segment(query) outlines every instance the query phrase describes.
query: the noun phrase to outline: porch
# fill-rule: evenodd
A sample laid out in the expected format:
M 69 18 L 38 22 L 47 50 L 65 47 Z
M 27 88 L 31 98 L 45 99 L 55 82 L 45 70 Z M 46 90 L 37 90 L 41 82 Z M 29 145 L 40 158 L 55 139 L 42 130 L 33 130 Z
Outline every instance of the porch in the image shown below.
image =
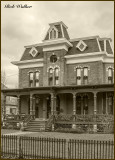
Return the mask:
M 105 116 L 107 118 L 106 123 L 108 119 L 112 119 L 109 117 L 113 117 L 114 111 L 114 89 L 113 85 L 109 85 L 81 86 L 75 86 L 53 87 L 45 87 L 33 88 L 29 88 L 10 90 L 3 90 L 4 96 L 4 105 L 3 112 L 4 120 L 6 116 L 5 111 L 5 102 L 6 96 L 14 96 L 18 98 L 18 114 L 14 116 L 17 118 L 22 114 L 25 118 L 27 115 L 27 120 L 24 121 L 28 123 L 30 120 L 34 119 L 42 119 L 42 120 L 47 122 L 46 125 L 52 126 L 50 125 L 54 123 L 54 115 L 56 122 L 56 126 L 60 126 L 60 124 L 64 124 L 62 126 L 69 125 L 73 128 L 81 124 L 83 125 L 92 124 L 92 125 L 98 121 L 96 120 L 101 118 L 96 118 L 97 117 L 102 117 L 101 119 L 101 123 L 100 124 L 104 123 L 103 121 Z M 91 119 L 89 120 L 87 122 L 87 119 Z M 66 118 L 69 117 L 71 118 Z

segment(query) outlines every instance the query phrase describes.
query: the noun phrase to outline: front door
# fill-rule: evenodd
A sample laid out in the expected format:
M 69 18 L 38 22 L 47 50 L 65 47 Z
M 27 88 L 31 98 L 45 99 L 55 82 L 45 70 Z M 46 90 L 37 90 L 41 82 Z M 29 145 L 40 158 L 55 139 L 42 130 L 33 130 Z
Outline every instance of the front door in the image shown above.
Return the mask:
M 35 110 L 35 118 L 39 118 L 39 113 L 38 115 L 39 111 L 38 105 L 36 105 Z

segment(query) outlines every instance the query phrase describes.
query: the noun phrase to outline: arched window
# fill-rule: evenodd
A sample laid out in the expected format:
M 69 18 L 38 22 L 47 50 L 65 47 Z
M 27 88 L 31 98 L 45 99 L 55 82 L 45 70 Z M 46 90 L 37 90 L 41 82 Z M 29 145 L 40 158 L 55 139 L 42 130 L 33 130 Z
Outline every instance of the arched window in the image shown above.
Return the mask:
M 85 114 L 83 115 L 88 114 L 88 96 L 86 94 L 83 98 L 83 114 Z
M 83 70 L 83 82 L 84 84 L 88 84 L 88 67 L 84 67 Z
M 35 73 L 31 72 L 29 74 L 29 86 L 32 87 L 34 86 L 34 74 Z
M 55 68 L 55 85 L 59 85 L 59 68 Z
M 53 69 L 51 67 L 49 70 L 49 85 L 52 86 L 53 84 Z
M 36 71 L 35 74 L 35 86 L 38 87 L 39 87 L 39 73 L 40 75 L 39 71 Z
M 113 73 L 113 68 L 108 68 L 108 82 L 109 84 L 113 83 L 114 79 L 114 74 L 113 76 L 114 71 Z
M 77 85 L 81 85 L 81 68 L 76 68 L 76 73 Z
M 56 37 L 56 32 L 54 28 L 53 28 L 50 33 L 50 39 L 55 39 Z

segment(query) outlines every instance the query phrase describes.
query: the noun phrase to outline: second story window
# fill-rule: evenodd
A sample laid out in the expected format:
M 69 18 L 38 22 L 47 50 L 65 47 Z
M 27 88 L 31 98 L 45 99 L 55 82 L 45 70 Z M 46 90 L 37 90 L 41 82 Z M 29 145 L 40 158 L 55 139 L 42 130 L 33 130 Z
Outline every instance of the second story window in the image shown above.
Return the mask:
M 83 82 L 84 84 L 88 84 L 88 67 L 84 67 L 83 70 Z
M 34 74 L 35 73 L 31 72 L 29 74 L 29 86 L 32 87 L 34 86 Z
M 59 85 L 59 68 L 55 68 L 55 85 Z
M 77 68 L 76 71 L 76 73 L 77 85 L 81 85 L 81 68 Z
M 109 84 L 113 83 L 114 79 L 113 81 L 114 78 L 112 77 L 114 76 L 113 73 L 113 69 L 112 68 L 108 68 L 108 82 Z
M 52 86 L 53 84 L 53 69 L 51 67 L 49 70 L 49 86 Z
M 35 86 L 38 87 L 39 87 L 39 73 L 40 75 L 39 71 L 36 71 L 35 74 Z

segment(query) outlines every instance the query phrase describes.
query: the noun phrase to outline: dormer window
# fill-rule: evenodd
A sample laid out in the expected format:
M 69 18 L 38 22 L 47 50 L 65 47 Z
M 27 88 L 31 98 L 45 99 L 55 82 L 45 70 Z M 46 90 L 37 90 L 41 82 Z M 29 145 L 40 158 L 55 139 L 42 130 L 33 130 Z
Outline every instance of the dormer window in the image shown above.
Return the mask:
M 82 40 L 80 40 L 76 47 L 81 51 L 81 52 L 85 50 L 87 46 Z
M 36 56 L 38 52 L 36 48 L 34 47 L 33 46 L 29 53 L 33 56 L 31 57 L 35 57 Z
M 49 39 L 54 39 L 58 38 L 58 31 L 56 27 L 52 27 L 49 31 Z

